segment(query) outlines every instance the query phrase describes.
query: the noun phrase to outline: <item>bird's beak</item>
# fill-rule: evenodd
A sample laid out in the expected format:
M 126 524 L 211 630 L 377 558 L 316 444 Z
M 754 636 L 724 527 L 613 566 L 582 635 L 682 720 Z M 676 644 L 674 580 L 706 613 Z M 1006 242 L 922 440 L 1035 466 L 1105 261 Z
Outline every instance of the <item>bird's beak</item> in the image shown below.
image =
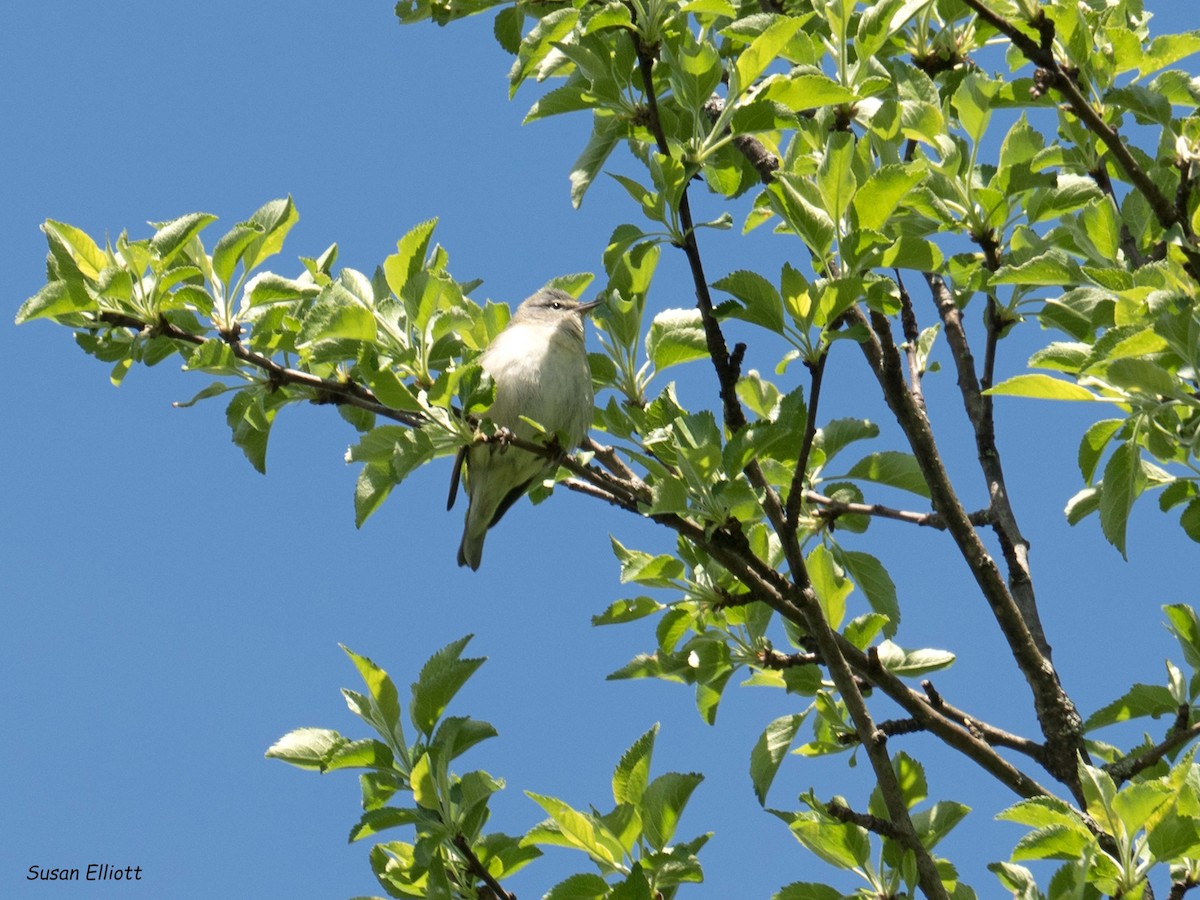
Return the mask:
M 601 298 L 587 303 L 581 303 L 576 307 L 575 311 L 583 315 L 589 312 L 603 303 L 605 299 Z

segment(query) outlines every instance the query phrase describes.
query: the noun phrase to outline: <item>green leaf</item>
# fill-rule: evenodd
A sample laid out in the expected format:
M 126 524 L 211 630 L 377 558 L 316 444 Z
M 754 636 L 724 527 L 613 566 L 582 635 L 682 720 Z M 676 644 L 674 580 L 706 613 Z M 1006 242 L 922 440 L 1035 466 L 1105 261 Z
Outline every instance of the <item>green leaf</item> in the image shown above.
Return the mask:
M 765 805 L 766 796 L 784 757 L 790 749 L 793 740 L 807 714 L 793 714 L 780 717 L 770 723 L 759 737 L 750 754 L 750 773 L 756 797 L 761 805 Z
M 47 236 L 53 247 L 55 243 L 66 250 L 81 275 L 89 281 L 97 281 L 101 272 L 109 265 L 106 255 L 86 232 L 66 223 L 48 219 L 42 224 L 42 230 Z
M 1089 427 L 1081 440 L 1078 455 L 1078 464 L 1082 475 L 1086 483 L 1091 484 L 1100 460 L 1107 445 L 1126 423 L 1122 419 L 1107 419 L 1098 421 Z
M 356 482 L 354 498 L 355 518 L 355 527 L 361 527 L 383 502 L 397 483 L 397 477 L 391 464 L 373 462 L 364 465 Z
M 1200 496 L 1189 501 L 1180 517 L 1180 524 L 1187 536 L 1195 542 L 1200 543 Z
M 609 885 L 600 875 L 593 873 L 578 873 L 555 885 L 543 896 L 543 900 L 605 900 L 609 895 Z
M 323 343 L 346 340 L 351 341 L 374 342 L 376 335 L 376 320 L 374 312 L 363 305 L 358 298 L 338 282 L 332 282 L 321 291 L 303 322 L 297 338 L 297 347 L 310 348 Z
M 1141 464 L 1140 451 L 1136 443 L 1129 441 L 1121 444 L 1116 448 L 1105 466 L 1100 499 L 1100 522 L 1104 535 L 1122 555 L 1126 557 L 1126 533 L 1129 516 L 1135 501 L 1145 488 L 1146 480 Z
M 447 645 L 432 655 L 422 668 L 417 681 L 411 686 L 412 698 L 409 712 L 412 723 L 422 734 L 431 735 L 435 725 L 456 693 L 485 661 L 486 658 L 460 659 L 462 651 L 471 639 L 470 634 Z
M 1170 65 L 1188 56 L 1200 51 L 1200 29 L 1182 33 L 1157 36 L 1141 56 L 1138 64 L 1139 78 Z
M 755 323 L 776 333 L 782 333 L 784 326 L 784 311 L 782 298 L 773 284 L 757 272 L 746 270 L 739 270 L 712 284 L 713 288 L 729 293 L 742 303 L 742 307 L 735 314 L 740 318 Z
M 1089 833 L 1081 827 L 1077 828 L 1055 825 L 1038 829 L 1026 835 L 1019 840 L 1012 851 L 1011 858 L 1015 860 L 1049 859 L 1070 860 L 1076 859 L 1094 842 Z
M 626 127 L 621 119 L 611 116 L 595 115 L 593 130 L 585 147 L 572 167 L 569 177 L 571 188 L 570 193 L 572 205 L 576 208 L 580 207 L 584 196 L 616 146 L 625 135 Z
M 619 804 L 626 803 L 636 805 L 641 802 L 647 784 L 655 740 L 660 726 L 656 724 L 636 740 L 623 754 L 614 771 L 612 779 L 612 791 L 615 802 Z
M 156 232 L 150 241 L 150 249 L 157 258 L 160 266 L 164 268 L 187 244 L 195 236 L 209 224 L 218 218 L 214 215 L 203 213 L 192 213 L 164 223 L 155 223 Z
M 1070 828 L 1086 827 L 1068 803 L 1056 797 L 1048 796 L 1040 796 L 1021 800 L 997 814 L 995 818 L 1002 821 L 1009 821 L 1036 828 L 1051 826 L 1064 826 Z
M 438 748 L 447 760 L 455 759 L 477 744 L 497 736 L 497 730 L 489 723 L 465 717 L 448 717 L 442 720 L 429 746 Z
M 853 198 L 853 206 L 859 228 L 882 231 L 893 213 L 901 202 L 924 177 L 923 168 L 915 165 L 894 163 L 881 166 L 859 187 Z
M 526 791 L 526 795 L 545 810 L 557 827 L 557 836 L 552 832 L 537 826 L 526 836 L 526 840 L 533 843 L 553 843 L 574 847 L 583 851 L 600 863 L 615 868 L 624 853 L 620 843 L 592 816 L 579 812 L 557 798 Z
M 347 743 L 346 739 L 334 730 L 316 728 L 300 728 L 288 733 L 275 742 L 266 752 L 266 758 L 279 759 L 300 768 L 323 771 L 327 758 L 339 747 Z
M 223 284 L 228 286 L 232 278 L 232 274 L 239 259 L 248 246 L 252 243 L 263 233 L 261 225 L 251 222 L 244 222 L 236 225 L 219 239 L 214 251 L 212 261 L 214 273 Z
M 817 544 L 808 556 L 806 562 L 812 585 L 824 615 L 830 627 L 836 630 L 840 627 L 845 615 L 846 599 L 853 589 L 853 583 L 848 580 L 837 565 L 833 556 L 823 544 Z
M 1049 251 L 1019 264 L 1002 266 L 991 278 L 992 284 L 1012 284 L 1024 287 L 1037 286 L 1060 286 L 1077 284 L 1083 281 L 1079 266 L 1059 251 Z
M 930 498 L 929 489 L 915 457 L 910 454 L 897 451 L 882 451 L 864 457 L 852 466 L 845 477 L 865 480 L 887 485 L 916 494 L 925 498 Z
M 914 828 L 925 849 L 931 849 L 959 823 L 963 820 L 970 811 L 969 807 L 953 801 L 939 801 L 927 809 L 915 812 L 911 816 Z
M 660 850 L 670 843 L 681 815 L 693 791 L 703 779 L 702 775 L 695 773 L 667 773 L 657 778 L 646 787 L 639 806 L 646 840 L 653 849 Z
M 1194 669 L 1200 669 L 1200 620 L 1192 606 L 1185 604 L 1171 604 L 1163 606 L 1163 610 L 1167 617 L 1169 629 L 1178 641 L 1188 665 Z
M 416 824 L 421 820 L 421 813 L 413 808 L 385 807 L 364 812 L 359 821 L 350 831 L 349 839 L 350 843 L 376 835 L 387 829 Z
M 58 280 L 47 283 L 21 305 L 15 317 L 15 323 L 19 325 L 38 318 L 55 318 L 73 313 L 96 309 L 96 302 L 80 287 L 74 290 L 67 281 Z
M 1179 704 L 1172 698 L 1169 688 L 1158 685 L 1134 684 L 1125 694 L 1091 714 L 1084 723 L 1084 731 L 1090 731 L 1116 723 L 1146 716 L 1156 719 L 1163 715 L 1174 715 Z
M 750 88 L 753 83 L 778 56 L 805 23 L 804 17 L 788 16 L 777 16 L 738 56 L 735 64 L 736 70 L 738 91 L 743 92 Z
M 643 618 L 665 608 L 662 604 L 645 595 L 634 598 L 617 600 L 601 614 L 592 617 L 592 625 L 597 626 L 625 623 Z
M 621 565 L 621 583 L 635 582 L 648 587 L 668 588 L 675 586 L 675 581 L 685 573 L 683 563 L 675 556 L 664 554 L 655 556 L 639 551 L 627 549 L 614 538 L 609 537 L 613 550 Z
M 995 92 L 996 85 L 977 74 L 972 73 L 963 78 L 953 96 L 953 103 L 960 123 L 974 144 L 978 144 L 984 135 L 990 116 L 991 99 Z
M 826 862 L 842 869 L 861 869 L 866 865 L 870 855 L 870 844 L 868 832 L 860 826 L 835 821 L 812 814 L 798 816 L 790 825 L 793 835 L 808 849 Z
M 922 765 L 916 760 L 902 751 L 898 751 L 893 755 L 892 763 L 903 800 L 907 808 L 911 810 L 928 797 L 928 782 Z
M 785 76 L 773 76 L 765 80 L 757 96 L 762 99 L 775 101 L 794 111 L 807 110 L 837 104 L 849 103 L 857 99 L 857 93 L 823 74 L 807 72 L 800 74 Z
M 521 42 L 517 57 L 509 73 L 510 88 L 509 93 L 510 99 L 514 96 L 518 88 L 529 76 L 538 74 L 548 55 L 555 50 L 555 43 L 564 40 L 574 28 L 579 17 L 578 11 L 570 7 L 563 7 L 552 11 L 542 17 Z
M 877 648 L 878 657 L 883 668 L 894 675 L 905 677 L 914 677 L 945 668 L 954 662 L 956 655 L 948 651 L 931 649 L 906 650 L 886 639 Z
M 1039 373 L 1028 373 L 1011 377 L 984 392 L 991 395 L 1017 396 L 1041 399 L 1076 401 L 1092 401 L 1100 399 L 1097 395 L 1079 385 Z
M 671 366 L 708 357 L 707 344 L 700 311 L 694 308 L 684 309 L 666 309 L 655 315 L 646 336 L 646 350 L 648 358 L 652 361 L 657 371 L 662 371 Z
M 835 548 L 835 558 L 864 593 L 872 609 L 886 617 L 888 622 L 883 626 L 883 634 L 888 637 L 894 637 L 900 622 L 901 614 L 895 585 L 885 567 L 876 557 L 861 551 L 847 551 L 840 548 Z
M 226 420 L 231 429 L 234 443 L 239 447 L 256 470 L 264 474 L 266 470 L 265 462 L 270 430 L 278 410 L 288 399 L 284 391 L 267 391 L 264 385 L 239 391 L 231 400 L 226 409 Z
M 836 223 L 843 218 L 857 190 L 857 179 L 853 170 L 855 139 L 852 133 L 837 131 L 829 136 L 823 157 L 817 171 L 816 182 L 826 211 Z
M 241 257 L 246 271 L 253 269 L 280 250 L 287 235 L 299 219 L 299 214 L 294 205 L 290 196 L 268 202 L 258 209 L 248 220 L 248 224 L 261 228 L 261 235 L 250 243 L 243 252 Z
M 404 746 L 403 730 L 400 720 L 400 707 L 396 688 L 387 672 L 368 658 L 360 655 L 341 644 L 343 650 L 351 660 L 367 688 L 370 702 L 369 710 L 359 712 L 365 717 L 385 738 L 396 741 L 399 746 Z
M 774 894 L 770 900 L 845 900 L 843 892 L 825 884 L 802 882 L 793 882 Z
M 382 267 L 389 288 L 397 297 L 401 297 L 408 282 L 424 268 L 429 245 L 433 232 L 439 222 L 435 217 L 418 224 L 408 231 L 397 243 L 397 253 L 386 257 Z

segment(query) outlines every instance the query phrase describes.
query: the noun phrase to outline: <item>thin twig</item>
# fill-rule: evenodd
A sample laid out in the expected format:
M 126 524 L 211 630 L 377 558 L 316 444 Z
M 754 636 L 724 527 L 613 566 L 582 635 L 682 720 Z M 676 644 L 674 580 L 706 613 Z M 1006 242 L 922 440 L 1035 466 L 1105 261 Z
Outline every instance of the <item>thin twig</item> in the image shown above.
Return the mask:
M 816 361 L 808 366 L 811 376 L 811 382 L 805 430 L 787 497 L 784 519 L 788 526 L 795 530 L 798 521 L 811 451 L 815 442 L 817 427 L 817 413 L 820 401 L 822 383 L 828 355 L 828 347 L 820 355 Z
M 836 801 L 832 801 L 824 806 L 826 811 L 832 818 L 844 823 L 856 825 L 885 838 L 900 841 L 903 836 L 900 830 L 891 822 L 873 815 L 857 812 Z
M 888 507 L 881 504 L 865 504 L 840 501 L 810 490 L 805 492 L 804 499 L 825 509 L 818 515 L 834 518 L 844 515 L 864 515 L 889 519 L 915 525 L 944 531 L 947 527 L 943 518 L 937 512 L 921 513 Z M 992 524 L 992 516 L 989 510 L 980 510 L 968 513 L 968 520 L 976 526 Z
M 1118 784 L 1129 780 L 1141 772 L 1155 764 L 1169 754 L 1183 747 L 1200 735 L 1200 721 L 1189 727 L 1171 730 L 1163 741 L 1139 754 L 1126 757 L 1104 767 Z
M 493 896 L 485 900 L 517 900 L 516 895 L 506 890 L 494 876 L 488 871 L 471 847 L 469 842 L 463 834 L 457 834 L 453 839 L 453 844 L 463 857 L 467 864 L 470 872 L 483 883 Z

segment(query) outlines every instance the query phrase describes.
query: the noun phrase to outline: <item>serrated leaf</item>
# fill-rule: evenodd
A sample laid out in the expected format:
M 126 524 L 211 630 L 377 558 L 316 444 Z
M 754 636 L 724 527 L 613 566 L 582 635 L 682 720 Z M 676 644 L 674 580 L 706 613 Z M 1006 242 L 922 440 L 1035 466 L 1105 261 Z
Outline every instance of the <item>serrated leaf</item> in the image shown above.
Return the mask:
M 746 91 L 754 82 L 776 58 L 805 23 L 805 18 L 790 16 L 779 16 L 766 28 L 738 55 L 735 65 L 739 90 Z
M 707 344 L 700 311 L 693 308 L 664 310 L 655 315 L 646 336 L 646 351 L 656 370 L 660 372 L 671 366 L 708 357 Z
M 569 877 L 555 885 L 543 896 L 542 900 L 605 900 L 609 895 L 609 885 L 600 875 L 593 873 L 579 873 Z
M 1121 444 L 1115 449 L 1105 466 L 1099 507 L 1101 527 L 1105 537 L 1126 558 L 1126 535 L 1129 516 L 1135 501 L 1145 488 L 1146 480 L 1141 463 L 1140 450 L 1136 443 L 1129 441 Z
M 279 759 L 297 767 L 316 770 L 322 770 L 328 757 L 340 746 L 346 743 L 346 739 L 337 732 L 329 729 L 313 728 L 300 728 L 288 733 L 275 742 L 266 752 L 266 757 Z
M 1089 390 L 1077 384 L 1038 373 L 1027 373 L 1010 378 L 988 389 L 985 393 L 992 395 L 1017 396 L 1041 399 L 1075 401 L 1093 401 L 1101 399 Z
M 812 585 L 823 613 L 830 627 L 835 630 L 839 629 L 844 618 L 846 599 L 853 589 L 853 583 L 848 580 L 837 565 L 833 556 L 823 544 L 817 544 L 806 558 L 806 563 Z
M 612 779 L 612 791 L 615 802 L 619 804 L 626 803 L 636 805 L 640 803 L 647 784 L 655 740 L 659 728 L 657 724 L 641 736 L 624 752 L 615 769 Z
M 695 773 L 667 773 L 657 778 L 646 787 L 639 805 L 646 839 L 652 848 L 660 850 L 669 844 L 675 832 L 680 817 L 693 791 L 703 779 L 702 775 Z
M 484 662 L 485 658 L 461 659 L 460 655 L 472 636 L 468 635 L 445 646 L 431 656 L 422 668 L 417 681 L 411 686 L 412 696 L 409 713 L 412 723 L 422 734 L 432 734 L 433 728 L 457 692 Z
M 156 232 L 150 241 L 150 249 L 158 259 L 159 265 L 164 267 L 206 226 L 217 219 L 215 215 L 204 213 L 191 213 L 165 223 L 156 223 Z
M 853 205 L 859 228 L 881 231 L 903 199 L 925 176 L 921 168 L 907 164 L 889 164 L 880 167 L 859 187 L 853 198 Z
M 712 284 L 713 288 L 729 293 L 740 301 L 742 306 L 737 312 L 738 317 L 759 325 L 776 333 L 782 333 L 784 326 L 784 315 L 783 300 L 776 287 L 759 273 L 748 270 L 739 270 Z
M 895 584 L 883 564 L 872 555 L 859 551 L 849 551 L 838 548 L 834 556 L 864 593 L 872 609 L 886 617 L 888 621 L 883 626 L 883 632 L 886 637 L 894 637 L 900 622 L 901 614 Z
M 579 208 L 587 191 L 603 167 L 613 150 L 624 136 L 626 129 L 624 122 L 617 117 L 607 116 L 595 116 L 593 130 L 585 147 L 573 165 L 569 175 L 571 189 L 570 194 L 572 204 L 575 208 Z
M 241 256 L 246 271 L 253 269 L 280 250 L 287 235 L 299 219 L 299 214 L 294 205 L 290 196 L 268 202 L 254 212 L 248 221 L 252 225 L 261 229 L 261 234 L 245 248 Z
M 925 498 L 930 498 L 929 489 L 915 457 L 910 454 L 897 451 L 882 451 L 864 457 L 852 466 L 846 474 L 847 478 L 860 479 L 887 485 L 916 494 Z
M 766 796 L 784 758 L 790 749 L 793 740 L 807 714 L 793 714 L 780 717 L 770 723 L 756 741 L 750 756 L 750 774 L 756 796 L 760 805 L 765 805 Z
M 1167 687 L 1158 685 L 1134 684 L 1125 694 L 1091 714 L 1084 723 L 1084 731 L 1090 731 L 1116 723 L 1146 716 L 1154 718 L 1175 713 L 1178 706 Z
M 601 863 L 614 868 L 624 853 L 619 843 L 593 816 L 579 812 L 557 798 L 526 791 L 526 795 L 545 810 L 556 826 L 559 834 L 566 844 L 582 850 Z M 551 842 L 544 839 L 549 835 L 536 829 L 525 838 L 536 843 Z M 561 840 L 552 842 L 562 844 Z

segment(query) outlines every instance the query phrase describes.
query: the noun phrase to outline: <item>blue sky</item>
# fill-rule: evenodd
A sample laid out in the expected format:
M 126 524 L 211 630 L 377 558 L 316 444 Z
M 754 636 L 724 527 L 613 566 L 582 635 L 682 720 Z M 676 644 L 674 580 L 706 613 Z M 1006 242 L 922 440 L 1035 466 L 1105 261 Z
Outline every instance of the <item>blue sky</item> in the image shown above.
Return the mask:
M 302 218 L 271 267 L 286 274 L 336 240 L 343 264 L 370 272 L 411 225 L 435 215 L 456 277 L 485 279 L 479 295 L 515 303 L 556 274 L 597 270 L 611 228 L 637 215 L 621 191 L 601 180 L 577 213 L 569 207 L 567 171 L 586 138 L 587 121 L 571 117 L 519 126 L 533 93 L 505 101 L 507 63 L 485 16 L 447 28 L 398 28 L 388 3 L 44 3 L 12 5 L 0 35 L 0 116 L 5 136 L 0 238 L 10 270 L 0 324 L 0 355 L 8 371 L 0 444 L 0 665 L 7 732 L 0 763 L 0 896 L 126 897 L 127 885 L 28 885 L 29 866 L 141 865 L 146 897 L 347 897 L 378 892 L 362 847 L 344 842 L 358 809 L 353 776 L 318 777 L 263 758 L 264 749 L 289 729 L 309 724 L 363 734 L 337 691 L 358 681 L 338 642 L 376 659 L 404 687 L 434 649 L 472 632 L 471 654 L 491 657 L 452 709 L 493 722 L 502 735 L 463 760 L 509 781 L 495 805 L 494 827 L 519 834 L 542 817 L 523 789 L 559 796 L 580 807 L 610 803 L 608 776 L 621 751 L 654 722 L 663 722 L 654 769 L 705 772 L 679 833 L 716 832 L 701 856 L 708 879 L 683 897 L 765 897 L 785 883 L 829 874 L 755 803 L 747 775 L 749 748 L 768 721 L 795 709 L 776 693 L 730 687 L 714 729 L 700 723 L 687 688 L 648 682 L 606 683 L 604 676 L 654 643 L 649 627 L 591 628 L 590 617 L 623 595 L 607 535 L 648 550 L 670 549 L 655 528 L 563 490 L 538 508 L 522 502 L 491 536 L 478 574 L 454 566 L 462 509 L 444 512 L 448 460 L 417 473 L 361 531 L 353 526 L 354 470 L 342 462 L 354 432 L 328 407 L 287 409 L 274 430 L 265 479 L 231 445 L 220 404 L 172 409 L 204 385 L 169 361 L 111 387 L 105 367 L 80 353 L 65 330 L 42 322 L 15 328 L 11 314 L 44 280 L 43 218 L 66 220 L 96 236 L 147 233 L 143 223 L 204 209 L 233 224 L 273 197 L 292 194 Z M 1147 502 L 1133 517 L 1128 565 L 1102 539 L 1094 520 L 1072 530 L 1059 513 L 1076 486 L 1075 445 L 1091 411 L 1007 399 L 998 404 L 1013 495 L 1032 545 L 1039 596 L 1063 680 L 1087 712 L 1116 696 L 1130 680 L 1162 682 L 1164 655 L 1180 656 L 1161 625 L 1160 604 L 1197 601 L 1194 546 Z M 992 710 L 997 724 L 1031 732 L 1025 692 L 959 563 L 943 554 L 938 536 L 882 523 L 871 531 L 906 603 L 901 643 L 955 649 L 961 661 L 936 681 L 957 706 Z M 1016 841 L 1020 829 L 988 821 L 1006 799 L 963 763 L 917 737 L 900 746 L 928 763 L 933 797 L 961 800 L 978 810 L 943 847 L 983 897 L 997 895 L 981 845 Z M 776 268 L 791 248 L 759 232 L 751 241 L 704 236 L 710 279 L 742 266 Z M 862 382 L 861 363 L 844 350 L 828 386 L 827 411 L 887 419 Z M 829 797 L 846 762 L 790 759 L 770 796 L 782 808 L 810 785 Z M 971 456 L 951 375 L 941 374 L 926 389 L 960 471 L 970 473 Z M 582 857 L 554 851 L 509 885 L 524 900 L 584 866 Z M 650 303 L 656 308 L 690 305 L 684 260 L 665 255 Z M 1200 26 L 1191 1 L 1147 2 L 1176 31 Z M 707 370 L 682 374 L 685 401 L 709 405 L 716 393 Z M 1040 336 L 1003 348 L 1002 370 L 1014 373 Z M 770 369 L 770 352 L 751 349 L 752 364 Z

